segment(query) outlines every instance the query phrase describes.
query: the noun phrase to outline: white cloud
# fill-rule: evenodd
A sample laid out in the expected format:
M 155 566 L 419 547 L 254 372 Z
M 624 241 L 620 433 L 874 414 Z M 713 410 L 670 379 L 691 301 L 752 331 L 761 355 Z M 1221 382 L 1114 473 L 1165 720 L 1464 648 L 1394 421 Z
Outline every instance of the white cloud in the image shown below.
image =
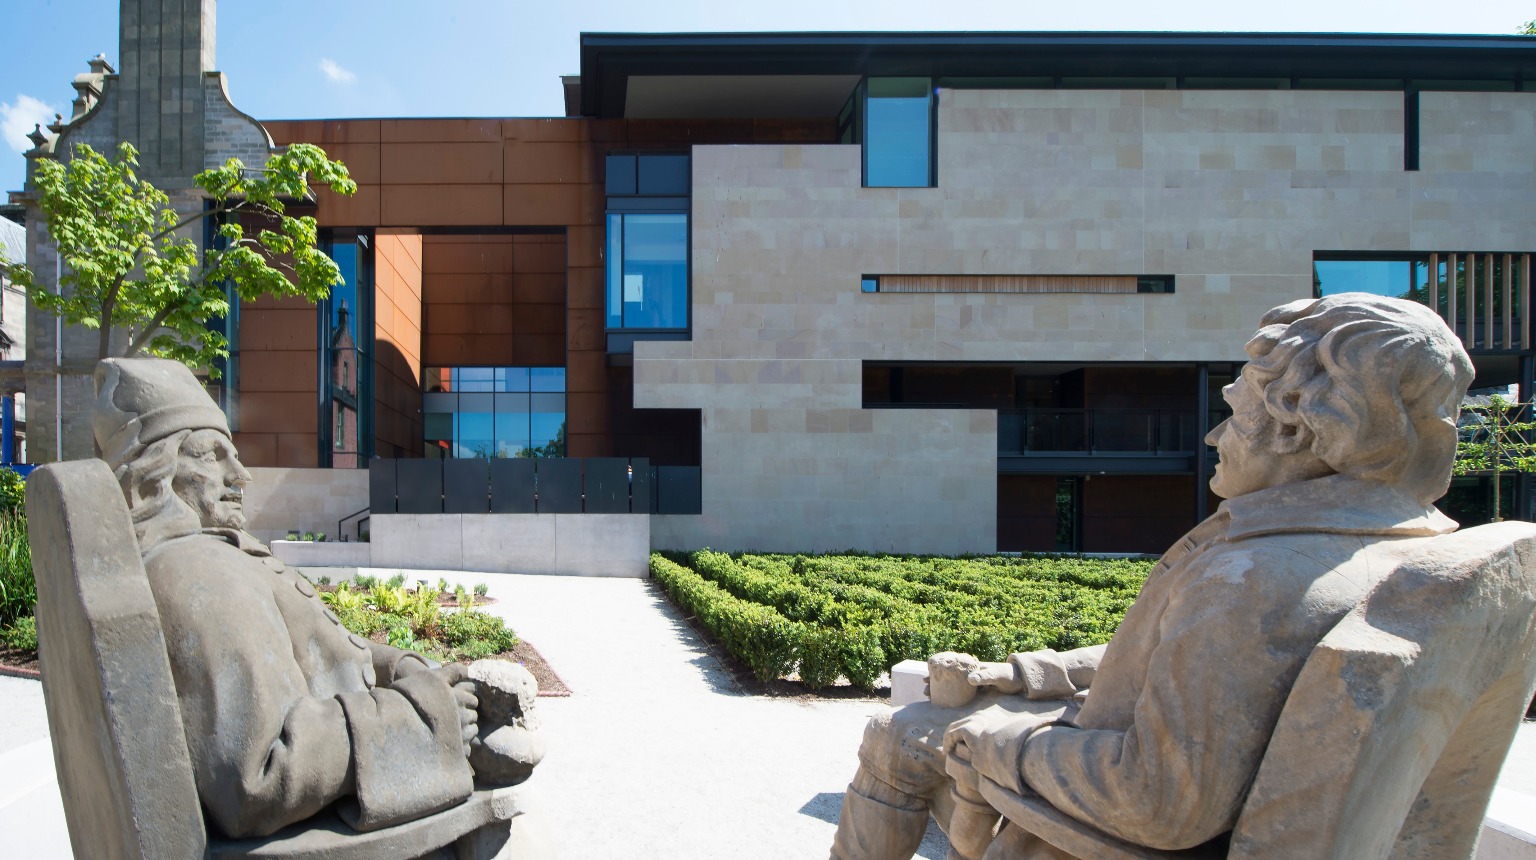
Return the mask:
M 323 74 L 333 83 L 346 84 L 356 83 L 357 75 L 329 58 L 322 58 L 318 65 Z
M 32 142 L 25 136 L 31 132 L 36 124 L 46 125 L 54 120 L 55 109 L 40 100 L 24 94 L 18 94 L 15 100 L 9 103 L 0 103 L 0 135 L 8 145 L 18 153 L 32 149 Z

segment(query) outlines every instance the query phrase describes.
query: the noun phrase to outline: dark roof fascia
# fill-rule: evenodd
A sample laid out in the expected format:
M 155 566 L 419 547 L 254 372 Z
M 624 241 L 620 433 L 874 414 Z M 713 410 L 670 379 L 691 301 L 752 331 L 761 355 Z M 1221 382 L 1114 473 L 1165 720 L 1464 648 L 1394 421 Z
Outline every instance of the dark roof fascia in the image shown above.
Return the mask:
M 1296 33 L 998 32 L 808 33 L 704 33 L 652 34 L 584 33 L 581 38 L 582 114 L 587 116 L 622 117 L 627 78 L 631 75 L 848 74 L 974 77 L 1078 76 L 1247 77 L 1502 80 L 1519 82 L 1536 78 L 1536 37 L 1493 35 Z

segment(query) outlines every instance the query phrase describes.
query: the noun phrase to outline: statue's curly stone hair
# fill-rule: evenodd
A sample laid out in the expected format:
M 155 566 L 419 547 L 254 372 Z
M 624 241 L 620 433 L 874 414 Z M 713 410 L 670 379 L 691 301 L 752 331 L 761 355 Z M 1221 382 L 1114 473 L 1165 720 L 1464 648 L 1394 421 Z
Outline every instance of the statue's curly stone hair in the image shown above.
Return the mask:
M 1263 317 L 1259 331 L 1245 346 L 1251 360 L 1242 371 L 1262 392 L 1266 410 L 1282 424 L 1310 430 L 1292 437 L 1297 445 L 1309 444 L 1313 453 L 1336 472 L 1399 487 L 1427 505 L 1444 494 L 1449 482 L 1457 438 L 1456 421 L 1461 403 L 1474 375 L 1471 360 L 1451 329 L 1429 308 L 1414 302 L 1361 293 L 1349 293 L 1277 306 Z

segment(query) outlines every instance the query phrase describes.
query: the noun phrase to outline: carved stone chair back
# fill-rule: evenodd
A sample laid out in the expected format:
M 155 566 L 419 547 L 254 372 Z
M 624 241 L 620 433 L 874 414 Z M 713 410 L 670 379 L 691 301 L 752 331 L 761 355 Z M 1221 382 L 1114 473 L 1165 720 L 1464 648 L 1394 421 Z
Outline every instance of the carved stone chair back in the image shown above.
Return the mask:
M 1411 543 L 1400 566 L 1318 644 L 1294 686 L 1233 835 L 1231 858 L 1291 857 L 1411 860 L 1471 857 L 1500 767 L 1536 686 L 1536 524 L 1506 521 Z
M 26 495 L 32 556 L 38 591 L 37 614 L 44 693 L 56 767 L 73 851 L 78 857 L 130 860 L 203 857 L 207 840 L 161 625 L 122 492 L 107 465 L 99 460 L 81 460 L 41 466 L 28 478 Z
M 1126 843 L 1065 815 L 1037 796 L 1023 797 L 986 781 L 983 794 L 1018 830 L 1006 826 L 986 854 L 987 860 L 1005 860 L 1018 854 L 1022 833 L 1032 833 L 1075 856 L 1097 860 L 1392 860 L 1464 860 L 1471 859 L 1498 773 L 1536 686 L 1536 524 L 1507 522 L 1399 544 L 1386 552 L 1398 560 L 1392 572 L 1318 644 L 1294 684 L 1228 845 L 1210 844 L 1183 851 L 1164 851 Z

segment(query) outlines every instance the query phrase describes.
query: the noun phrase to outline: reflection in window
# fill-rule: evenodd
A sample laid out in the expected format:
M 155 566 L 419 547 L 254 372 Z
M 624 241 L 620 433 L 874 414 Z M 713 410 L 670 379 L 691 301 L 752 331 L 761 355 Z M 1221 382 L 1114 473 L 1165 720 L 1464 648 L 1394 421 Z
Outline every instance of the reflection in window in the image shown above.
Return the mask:
M 331 238 L 326 249 L 340 270 L 341 282 L 333 286 L 329 298 L 319 303 L 323 336 L 323 384 L 326 407 L 321 432 L 330 437 L 322 448 L 322 459 L 328 454 L 328 465 L 337 468 L 360 468 L 371 449 L 367 412 L 359 404 L 369 402 L 371 378 L 371 324 L 366 317 L 372 292 L 370 252 L 367 235 L 347 235 Z
M 612 329 L 687 329 L 688 323 L 688 215 L 683 213 L 611 213 L 607 217 L 607 328 Z
M 459 367 L 455 368 L 429 368 L 424 371 L 423 420 L 427 457 L 462 458 L 565 457 L 566 433 L 565 369 L 557 367 Z
M 1428 302 L 1428 259 L 1361 259 L 1357 260 L 1315 260 L 1314 265 L 1314 295 L 1319 297 L 1348 292 L 1362 292 L 1383 296 Z
M 930 78 L 868 78 L 865 84 L 866 92 L 863 129 L 864 153 L 864 186 L 869 187 L 929 187 L 933 185 L 932 157 L 932 121 L 934 101 Z

